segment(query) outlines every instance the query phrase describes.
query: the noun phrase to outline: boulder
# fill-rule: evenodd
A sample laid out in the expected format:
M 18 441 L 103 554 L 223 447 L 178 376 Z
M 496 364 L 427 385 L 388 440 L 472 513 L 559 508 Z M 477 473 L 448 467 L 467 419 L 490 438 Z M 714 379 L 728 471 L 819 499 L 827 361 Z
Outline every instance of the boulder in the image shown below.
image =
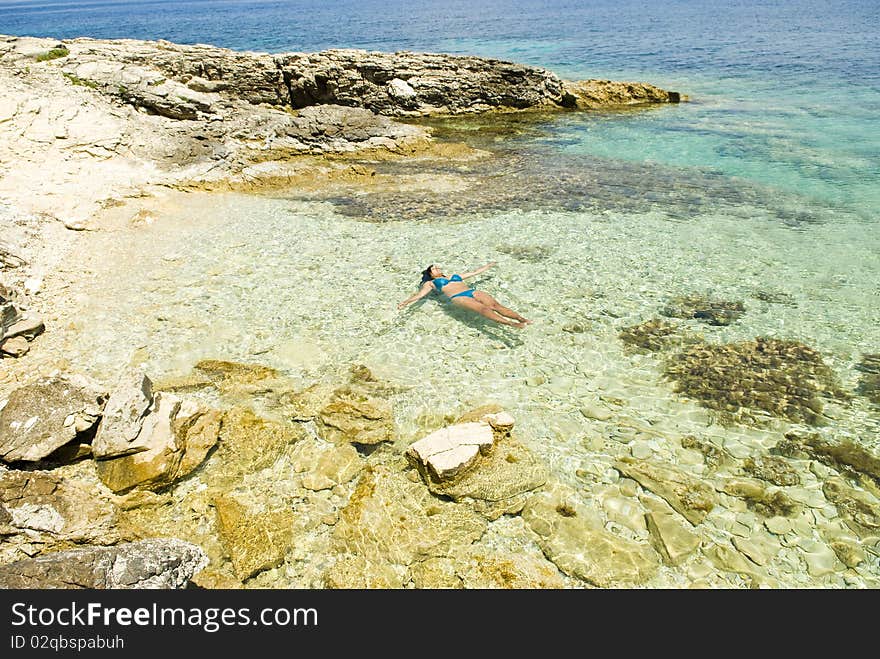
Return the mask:
M 219 439 L 222 415 L 219 411 L 209 409 L 192 401 L 183 401 L 172 394 L 157 392 L 154 402 L 155 409 L 144 419 L 138 436 L 131 442 L 127 442 L 128 447 L 139 447 L 139 451 L 96 460 L 97 472 L 103 483 L 114 492 L 125 492 L 137 487 L 156 490 L 160 489 L 185 476 L 199 466 Z
M 82 376 L 75 375 L 67 377 L 53 377 L 41 379 L 17 389 L 11 393 L 7 403 L 0 411 L 0 459 L 8 463 L 20 461 L 35 462 L 47 457 L 57 449 L 76 439 L 77 435 L 89 431 L 100 419 L 105 403 L 107 394 L 100 385 Z
M 496 436 L 491 425 L 485 422 L 468 422 L 442 428 L 411 444 L 406 451 L 406 456 L 425 478 L 436 482 L 450 480 L 465 471 L 476 462 L 481 453 L 486 455 L 494 445 Z
M 34 559 L 24 559 L 0 566 L 0 588 L 17 589 L 181 589 L 186 587 L 194 575 L 207 565 L 208 559 L 198 546 L 173 538 L 158 538 L 137 541 L 110 547 L 89 547 L 45 554 Z
M 121 377 L 106 403 L 98 430 L 92 443 L 93 456 L 97 459 L 117 457 L 146 450 L 150 432 L 140 435 L 145 418 L 155 410 L 152 382 L 144 373 L 128 372 Z

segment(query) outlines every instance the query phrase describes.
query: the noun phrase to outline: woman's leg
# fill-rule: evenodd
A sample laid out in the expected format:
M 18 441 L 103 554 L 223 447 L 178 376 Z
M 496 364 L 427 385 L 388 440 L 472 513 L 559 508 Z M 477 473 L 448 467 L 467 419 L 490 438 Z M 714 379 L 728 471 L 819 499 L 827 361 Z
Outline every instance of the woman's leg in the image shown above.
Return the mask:
M 464 296 L 452 298 L 453 303 L 473 311 L 495 322 L 515 327 L 521 328 L 525 326 L 525 322 L 517 322 L 498 313 L 495 309 L 476 300 L 477 299 Z
M 484 305 L 489 307 L 499 314 L 501 315 L 527 324 L 531 322 L 516 312 L 502 305 L 491 295 L 482 291 L 474 291 L 474 298 Z

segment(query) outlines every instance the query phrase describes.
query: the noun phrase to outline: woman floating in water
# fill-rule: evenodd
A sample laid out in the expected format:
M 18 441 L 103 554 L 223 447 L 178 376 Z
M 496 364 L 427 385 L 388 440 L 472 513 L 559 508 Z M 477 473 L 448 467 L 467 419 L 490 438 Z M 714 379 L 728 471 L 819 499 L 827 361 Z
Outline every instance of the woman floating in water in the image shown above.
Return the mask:
M 454 274 L 448 278 L 444 276 L 441 269 L 436 265 L 431 265 L 423 271 L 420 290 L 409 298 L 398 304 L 398 309 L 402 309 L 436 290 L 446 296 L 453 303 L 471 310 L 495 322 L 519 328 L 523 328 L 532 322 L 514 311 L 502 305 L 493 297 L 487 293 L 470 288 L 462 281 L 480 274 L 496 264 L 491 262 L 473 271 L 460 274 Z

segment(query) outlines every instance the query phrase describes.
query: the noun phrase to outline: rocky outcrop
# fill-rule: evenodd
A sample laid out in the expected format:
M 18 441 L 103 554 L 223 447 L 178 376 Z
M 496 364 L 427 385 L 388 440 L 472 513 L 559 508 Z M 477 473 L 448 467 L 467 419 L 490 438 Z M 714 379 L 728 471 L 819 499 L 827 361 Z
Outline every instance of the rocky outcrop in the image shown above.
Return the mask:
M 283 54 L 275 57 L 289 93 L 290 105 L 295 108 L 324 104 L 363 107 L 379 114 L 390 116 L 473 113 L 496 109 L 521 109 L 541 107 L 575 107 L 575 97 L 566 92 L 563 80 L 546 70 L 487 58 L 406 52 L 384 53 L 350 49 L 340 49 L 311 54 Z
M 29 343 L 45 330 L 44 322 L 38 315 L 25 311 L 16 307 L 12 299 L 12 292 L 0 283 L 0 358 L 11 356 L 16 357 L 23 355 L 29 350 Z M 23 260 L 13 254 L 10 249 L 0 242 L 0 265 L 12 268 L 18 267 L 24 264 Z
M 200 547 L 172 538 L 142 540 L 111 547 L 90 547 L 46 554 L 33 559 L 25 559 L 0 566 L 0 588 L 37 589 L 180 589 L 186 587 L 194 575 L 207 565 L 207 558 Z
M 10 195 L 29 184 L 37 170 L 53 194 L 47 199 L 29 201 L 34 209 L 54 215 L 71 228 L 85 228 L 94 203 L 107 198 L 118 198 L 152 185 L 248 187 L 261 179 L 286 181 L 293 169 L 259 167 L 263 163 L 309 154 L 333 154 L 369 150 L 407 154 L 429 143 L 430 130 L 393 121 L 397 117 L 501 111 L 589 108 L 679 101 L 679 95 L 644 84 L 603 81 L 568 82 L 548 70 L 489 58 L 405 52 L 387 53 L 352 50 L 273 54 L 235 51 L 206 45 L 183 45 L 162 41 L 74 39 L 64 41 L 0 35 L 0 147 L 7 148 L 19 165 L 7 180 Z M 64 190 L 65 174 L 78 173 L 76 204 L 52 204 Z M 51 51 L 59 55 L 51 59 L 39 57 Z

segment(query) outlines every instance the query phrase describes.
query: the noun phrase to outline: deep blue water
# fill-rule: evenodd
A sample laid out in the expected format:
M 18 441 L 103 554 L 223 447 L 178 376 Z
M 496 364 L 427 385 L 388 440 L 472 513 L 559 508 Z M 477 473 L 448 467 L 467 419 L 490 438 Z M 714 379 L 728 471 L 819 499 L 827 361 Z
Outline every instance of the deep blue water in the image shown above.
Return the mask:
M 45 1 L 0 0 L 0 33 L 31 36 L 160 39 L 183 43 L 207 43 L 241 50 L 312 51 L 335 47 L 479 54 L 545 67 L 567 78 L 603 78 L 646 81 L 689 95 L 691 102 L 666 111 L 610 117 L 578 116 L 548 127 L 547 142 L 567 153 L 713 172 L 802 197 L 804 205 L 819 202 L 873 221 L 880 196 L 880 4 L 874 0 L 739 0 L 659 0 L 649 3 L 638 0 L 493 0 L 474 2 L 467 0 L 257 0 Z

